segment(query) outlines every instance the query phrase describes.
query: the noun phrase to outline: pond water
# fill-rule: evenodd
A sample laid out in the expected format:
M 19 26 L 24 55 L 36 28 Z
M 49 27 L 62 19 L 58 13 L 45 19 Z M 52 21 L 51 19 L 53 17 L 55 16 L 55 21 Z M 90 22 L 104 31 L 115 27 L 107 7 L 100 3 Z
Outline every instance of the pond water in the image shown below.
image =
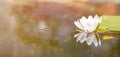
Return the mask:
M 52 0 L 48 0 L 49 2 L 43 1 L 45 0 L 37 2 L 31 2 L 27 4 L 20 4 L 16 2 L 15 4 L 10 4 L 10 6 L 3 3 L 0 7 L 0 31 L 0 57 L 120 57 L 120 32 L 118 31 L 107 31 L 103 33 L 99 33 L 101 41 L 101 46 L 96 47 L 93 45 L 88 46 L 85 41 L 85 43 L 76 42 L 76 38 L 74 38 L 74 36 L 76 32 L 76 28 L 73 22 L 82 16 L 86 16 L 93 15 L 97 14 L 101 16 L 101 15 L 105 15 L 114 16 L 119 15 L 119 3 L 113 2 L 114 3 L 109 2 L 113 0 L 111 0 L 106 2 L 99 2 L 99 3 L 94 0 L 96 2 L 91 2 L 92 0 L 90 2 L 86 2 L 81 0 L 81 1 L 78 0 L 78 1 L 66 3 L 50 2 Z M 107 39 L 103 39 L 104 36 L 107 36 L 112 36 L 115 38 Z M 5 8 L 3 7 L 2 6 L 5 6 Z M 13 1 L 15 0 L 10 0 Z M 118 0 L 114 0 L 116 1 Z M 1 0 L 0 2 L 1 4 Z

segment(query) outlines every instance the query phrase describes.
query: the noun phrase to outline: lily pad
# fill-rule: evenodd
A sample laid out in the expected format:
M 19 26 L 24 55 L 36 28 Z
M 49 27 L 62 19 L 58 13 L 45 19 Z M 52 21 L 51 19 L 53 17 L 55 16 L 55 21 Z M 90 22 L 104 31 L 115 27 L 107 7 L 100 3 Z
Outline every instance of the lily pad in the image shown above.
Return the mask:
M 111 31 L 120 31 L 120 16 L 103 16 L 103 19 L 101 24 L 98 30 L 98 32 L 104 32 L 108 30 Z

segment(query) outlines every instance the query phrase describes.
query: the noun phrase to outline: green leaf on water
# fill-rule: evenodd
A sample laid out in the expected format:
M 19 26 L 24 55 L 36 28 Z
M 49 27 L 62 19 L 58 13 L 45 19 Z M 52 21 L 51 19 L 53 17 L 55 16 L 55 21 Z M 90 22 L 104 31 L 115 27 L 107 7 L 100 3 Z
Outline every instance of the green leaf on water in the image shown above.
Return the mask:
M 120 31 L 120 16 L 102 16 L 103 18 L 102 22 L 98 30 L 98 32 L 105 32 L 106 30 L 107 29 L 111 31 Z

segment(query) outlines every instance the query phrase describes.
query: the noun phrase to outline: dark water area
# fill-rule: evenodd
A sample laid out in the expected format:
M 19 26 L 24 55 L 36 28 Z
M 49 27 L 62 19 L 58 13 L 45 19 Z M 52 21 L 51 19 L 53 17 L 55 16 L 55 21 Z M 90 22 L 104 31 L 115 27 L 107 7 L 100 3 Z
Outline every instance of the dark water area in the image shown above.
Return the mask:
M 10 35 L 5 35 L 3 39 L 2 37 L 0 40 L 0 56 L 3 57 L 120 57 L 120 38 L 118 37 L 112 39 L 106 40 L 101 39 L 102 45 L 97 47 L 93 46 L 94 45 L 89 46 L 85 43 L 81 43 L 77 42 L 76 41 L 74 37 L 70 35 L 68 35 L 65 37 L 57 37 L 57 36 L 53 38 L 53 37 L 48 40 L 44 39 L 40 39 L 43 37 L 35 38 L 36 37 L 31 38 L 27 35 L 29 37 L 24 38 L 16 36 L 14 35 L 16 34 L 8 34 Z M 108 36 L 108 33 L 107 34 Z
M 86 16 L 98 14 L 99 15 L 119 15 L 117 11 L 117 5 L 113 3 L 96 4 L 90 3 L 86 4 L 82 3 L 76 3 L 64 4 L 49 2 L 36 2 L 30 5 L 15 5 L 12 7 L 10 8 L 12 9 L 10 12 L 10 17 L 6 16 L 8 17 L 4 16 L 7 14 L 1 14 L 0 25 L 0 57 L 120 57 L 120 32 L 116 31 L 111 31 L 103 33 L 99 33 L 101 40 L 101 46 L 96 47 L 93 45 L 88 46 L 85 41 L 84 43 L 76 42 L 76 39 L 74 38 L 76 26 L 73 24 L 74 21 L 82 16 Z M 114 38 L 105 40 L 103 37 L 105 35 L 114 36 Z M 12 21 L 10 23 L 8 19 L 9 17 Z M 3 13 L 6 11 L 0 11 Z M 107 7 L 107 10 L 103 10 L 106 9 Z M 108 10 L 111 9 L 110 11 Z

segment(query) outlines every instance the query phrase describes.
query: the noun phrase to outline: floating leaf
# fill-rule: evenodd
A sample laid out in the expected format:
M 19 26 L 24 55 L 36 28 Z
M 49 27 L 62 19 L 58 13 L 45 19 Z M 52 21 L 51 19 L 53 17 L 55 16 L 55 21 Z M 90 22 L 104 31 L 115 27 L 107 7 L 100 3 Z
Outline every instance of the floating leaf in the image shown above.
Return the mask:
M 98 30 L 98 32 L 104 32 L 109 30 L 112 31 L 120 31 L 120 16 L 103 16 L 103 19 L 101 24 Z
M 114 38 L 113 36 L 103 36 L 103 37 L 104 40 L 108 40 Z

